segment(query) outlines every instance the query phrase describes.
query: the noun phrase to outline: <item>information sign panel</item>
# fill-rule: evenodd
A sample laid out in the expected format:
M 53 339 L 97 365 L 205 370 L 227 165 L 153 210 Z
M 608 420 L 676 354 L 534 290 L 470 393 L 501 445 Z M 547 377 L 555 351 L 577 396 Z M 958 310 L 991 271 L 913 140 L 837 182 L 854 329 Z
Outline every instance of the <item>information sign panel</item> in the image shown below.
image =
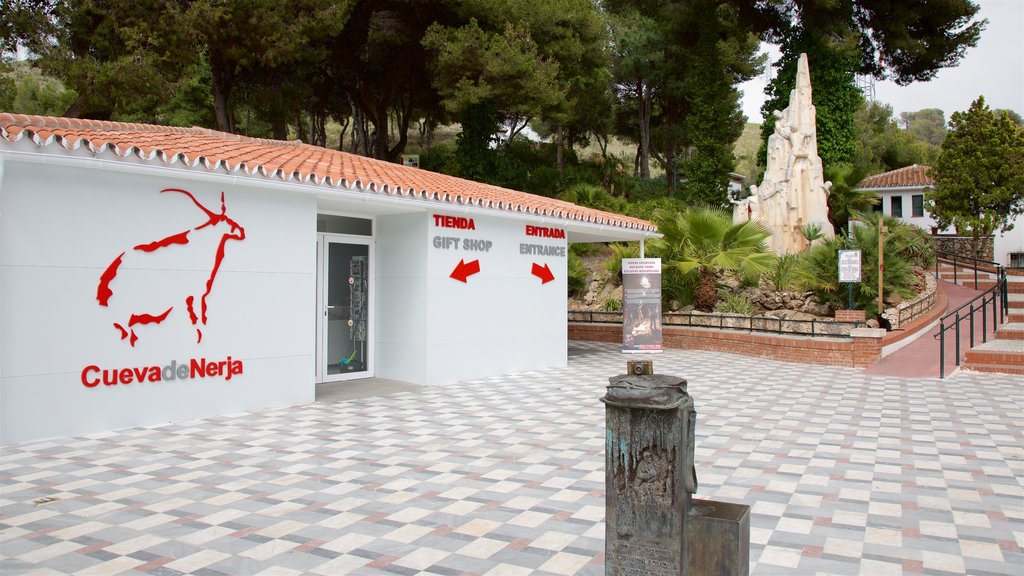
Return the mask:
M 840 250 L 838 261 L 838 274 L 840 283 L 857 283 L 862 281 L 861 264 L 861 250 Z
M 663 350 L 661 296 L 661 258 L 638 258 L 636 259 L 622 259 L 623 311 L 623 352 L 633 353 L 642 352 L 657 352 Z

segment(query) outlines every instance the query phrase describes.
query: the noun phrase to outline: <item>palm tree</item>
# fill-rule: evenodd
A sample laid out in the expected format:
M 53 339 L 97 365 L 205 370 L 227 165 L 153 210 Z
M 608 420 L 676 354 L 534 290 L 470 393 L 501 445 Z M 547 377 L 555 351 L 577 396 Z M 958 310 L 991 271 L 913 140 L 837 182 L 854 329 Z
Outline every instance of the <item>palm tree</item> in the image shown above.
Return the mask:
M 874 192 L 856 189 L 856 185 L 863 179 L 864 175 L 851 164 L 845 163 L 838 163 L 828 168 L 825 172 L 826 177 L 832 184 L 827 200 L 830 221 L 836 231 L 845 230 L 851 217 L 858 217 L 867 212 L 881 200 Z
M 772 234 L 761 222 L 756 220 L 733 224 L 731 215 L 723 209 L 710 207 L 691 207 L 682 212 L 656 210 L 652 217 L 663 237 L 649 242 L 651 253 L 662 258 L 664 269 L 673 271 L 684 277 L 697 275 L 694 305 L 698 310 L 712 311 L 718 299 L 716 281 L 722 272 L 740 272 L 744 277 L 770 270 L 775 262 L 775 255 L 769 251 L 765 241 Z

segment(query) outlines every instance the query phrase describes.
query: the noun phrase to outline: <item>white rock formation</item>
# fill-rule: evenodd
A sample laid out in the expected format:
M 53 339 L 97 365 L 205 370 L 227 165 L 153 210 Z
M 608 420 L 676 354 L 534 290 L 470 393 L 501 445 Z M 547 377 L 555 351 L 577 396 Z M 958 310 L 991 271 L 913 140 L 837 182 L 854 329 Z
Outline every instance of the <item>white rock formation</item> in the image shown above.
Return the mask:
M 822 163 L 817 151 L 815 108 L 812 103 L 810 78 L 806 54 L 801 54 L 798 63 L 796 86 L 790 95 L 789 106 L 783 111 L 775 111 L 775 132 L 769 138 L 766 170 L 761 186 L 751 186 L 751 195 L 734 203 L 734 222 L 738 223 L 754 218 L 762 220 L 774 232 L 769 241 L 770 248 L 779 255 L 799 252 L 809 246 L 802 229 L 808 224 L 820 224 L 823 238 L 834 237 L 834 229 L 828 219 L 827 196 L 832 183 L 824 182 Z

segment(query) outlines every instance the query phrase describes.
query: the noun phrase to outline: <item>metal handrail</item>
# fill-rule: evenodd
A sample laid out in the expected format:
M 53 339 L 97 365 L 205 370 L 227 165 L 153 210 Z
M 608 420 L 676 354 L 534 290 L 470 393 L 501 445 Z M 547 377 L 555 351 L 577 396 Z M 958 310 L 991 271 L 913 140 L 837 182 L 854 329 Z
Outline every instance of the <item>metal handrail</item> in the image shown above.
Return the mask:
M 865 322 L 840 321 L 816 319 L 804 320 L 790 319 L 767 316 L 751 316 L 738 314 L 714 313 L 675 312 L 662 314 L 662 326 L 667 327 L 715 328 L 716 329 L 817 337 L 849 338 L 851 329 L 866 326 Z M 603 311 L 571 310 L 568 314 L 568 322 L 622 324 L 622 311 Z
M 1000 269 L 996 284 L 981 294 L 940 318 L 939 323 L 939 331 L 933 338 L 940 340 L 940 379 L 944 379 L 945 371 L 945 334 L 947 330 L 954 330 L 956 342 L 955 347 L 955 365 L 960 367 L 961 347 L 961 340 L 960 327 L 961 321 L 970 320 L 969 329 L 969 350 L 975 346 L 975 314 L 980 313 L 981 320 L 982 343 L 987 342 L 988 330 L 986 307 L 991 303 L 992 311 L 992 327 L 994 332 L 998 325 L 1006 322 L 1008 315 L 1008 283 L 1006 271 Z M 945 323 L 951 318 L 955 321 L 950 326 Z M 969 309 L 963 317 L 961 313 L 965 308 Z M 976 309 L 975 304 L 980 301 L 980 305 Z
M 985 260 L 948 252 L 936 252 L 935 278 L 939 278 L 939 270 L 938 261 L 942 260 L 952 264 L 954 277 L 953 282 L 958 284 L 958 273 L 961 261 L 970 263 L 962 267 L 973 270 L 974 282 L 974 288 L 978 290 L 978 274 L 979 270 L 988 273 L 995 273 L 998 279 L 1003 273 L 1004 269 L 1003 265 L 997 262 Z

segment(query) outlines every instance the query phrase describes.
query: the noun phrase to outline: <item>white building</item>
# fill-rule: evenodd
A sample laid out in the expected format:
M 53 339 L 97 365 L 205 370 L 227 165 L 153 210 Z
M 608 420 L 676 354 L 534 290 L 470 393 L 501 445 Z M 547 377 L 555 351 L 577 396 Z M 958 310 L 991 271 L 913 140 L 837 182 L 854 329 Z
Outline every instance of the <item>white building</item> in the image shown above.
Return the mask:
M 0 114 L 0 444 L 313 402 L 316 382 L 375 377 L 428 385 L 567 364 L 566 281 L 567 243 L 642 239 L 657 235 L 650 222 L 300 143 L 253 139 L 209 130 Z
M 880 207 L 884 215 L 894 217 L 916 225 L 932 233 L 946 233 L 955 234 L 955 230 L 938 230 L 935 221 L 924 207 L 924 193 L 935 186 L 935 180 L 928 175 L 929 167 L 916 164 L 871 176 L 859 182 L 856 189 L 873 191 L 881 197 Z M 1024 267 L 1024 217 L 1017 217 L 1012 230 L 1004 233 L 996 232 L 994 239 L 994 260 L 1003 265 L 1013 267 Z

